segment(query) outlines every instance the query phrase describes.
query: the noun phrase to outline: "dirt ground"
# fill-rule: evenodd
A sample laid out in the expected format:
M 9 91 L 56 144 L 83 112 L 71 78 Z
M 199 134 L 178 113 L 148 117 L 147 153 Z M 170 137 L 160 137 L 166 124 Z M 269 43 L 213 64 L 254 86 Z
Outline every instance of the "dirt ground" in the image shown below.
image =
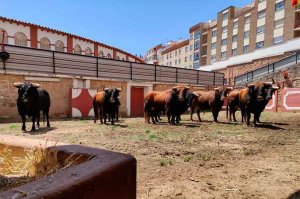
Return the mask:
M 132 154 L 137 160 L 137 174 L 138 178 L 137 191 L 137 198 L 239 198 L 285 198 L 291 193 L 300 188 L 300 113 L 264 113 L 261 117 L 262 124 L 255 128 L 239 123 L 227 123 L 223 112 L 219 117 L 220 123 L 212 123 L 211 113 L 205 113 L 202 118 L 204 122 L 191 122 L 187 120 L 189 116 L 184 116 L 181 125 L 171 126 L 166 124 L 166 119 L 159 125 L 145 124 L 143 118 L 122 119 L 116 126 L 95 124 L 92 120 L 60 121 L 51 122 L 51 128 L 42 127 L 34 133 L 21 133 L 21 123 L 0 124 L 0 134 L 6 134 L 78 144 Z M 27 130 L 31 128 L 31 123 L 27 122 Z

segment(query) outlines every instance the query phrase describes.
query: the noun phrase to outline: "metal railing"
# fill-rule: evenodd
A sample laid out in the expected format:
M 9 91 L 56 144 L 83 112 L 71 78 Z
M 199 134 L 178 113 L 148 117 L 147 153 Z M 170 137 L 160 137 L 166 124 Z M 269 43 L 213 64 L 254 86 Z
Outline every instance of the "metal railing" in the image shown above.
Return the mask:
M 222 86 L 224 83 L 224 74 L 222 73 L 202 71 L 197 70 L 164 66 L 139 63 L 117 60 L 107 59 L 98 57 L 79 55 L 68 53 L 46 50 L 9 45 L 5 45 L 5 51 L 9 53 L 10 57 L 6 62 L 0 61 L 0 70 L 9 71 L 31 72 L 51 74 L 62 74 L 66 75 L 103 78 L 129 80 L 139 81 L 156 82 L 180 83 L 215 86 Z
M 290 56 L 276 62 L 269 64 L 255 70 L 249 72 L 245 74 L 235 77 L 234 80 L 235 84 L 239 84 L 253 81 L 261 76 L 271 74 L 279 71 L 292 65 L 296 64 L 300 62 L 300 54 L 296 53 L 296 54 Z

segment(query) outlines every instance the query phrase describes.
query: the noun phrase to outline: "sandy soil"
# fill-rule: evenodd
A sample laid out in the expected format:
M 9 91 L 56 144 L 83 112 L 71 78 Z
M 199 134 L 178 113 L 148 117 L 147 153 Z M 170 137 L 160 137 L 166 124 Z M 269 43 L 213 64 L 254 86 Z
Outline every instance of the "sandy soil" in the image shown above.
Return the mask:
M 263 113 L 261 119 L 262 123 L 258 128 L 250 127 L 240 123 L 226 123 L 225 114 L 221 113 L 219 119 L 220 123 L 212 123 L 211 113 L 205 113 L 203 117 L 204 122 L 190 122 L 185 115 L 180 125 L 172 126 L 166 124 L 166 119 L 159 125 L 145 124 L 142 118 L 122 119 L 116 126 L 95 124 L 92 120 L 60 121 L 51 122 L 51 128 L 42 127 L 34 133 L 21 133 L 21 123 L 0 124 L 0 134 L 6 134 L 78 144 L 131 154 L 136 157 L 138 164 L 138 187 L 137 194 L 138 198 L 252 198 L 285 198 L 291 193 L 300 188 L 300 141 L 300 113 Z M 28 121 L 26 129 L 30 129 L 31 125 Z

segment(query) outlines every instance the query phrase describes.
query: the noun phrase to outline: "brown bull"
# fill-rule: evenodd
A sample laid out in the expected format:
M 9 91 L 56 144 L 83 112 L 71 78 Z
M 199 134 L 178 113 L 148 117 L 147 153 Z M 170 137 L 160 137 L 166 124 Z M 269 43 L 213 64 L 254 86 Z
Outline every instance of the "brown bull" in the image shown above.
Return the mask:
M 161 112 L 166 112 L 167 114 L 168 119 L 168 123 L 173 124 L 175 123 L 175 117 L 180 116 L 180 110 L 177 108 L 182 105 L 181 104 L 185 102 L 187 94 L 189 87 L 183 86 L 176 86 L 171 89 L 170 89 L 163 91 L 152 91 L 148 92 L 144 99 L 145 105 L 144 111 L 145 113 L 145 122 L 151 123 L 150 122 L 150 116 L 151 118 L 153 123 L 154 123 L 158 122 L 153 119 Z
M 229 92 L 229 91 L 233 89 L 232 87 L 224 87 L 220 88 L 216 88 L 212 91 L 206 91 L 208 92 L 203 91 L 199 91 L 193 92 L 199 97 L 195 97 L 192 102 L 190 106 L 191 109 L 190 118 L 193 122 L 193 114 L 196 109 L 197 112 L 198 119 L 200 122 L 202 121 L 200 117 L 200 111 L 211 110 L 214 118 L 214 122 L 218 122 L 217 119 L 219 113 L 223 105 L 225 97 L 226 97 Z
M 232 117 L 233 115 L 233 119 L 235 122 L 237 121 L 235 116 L 235 112 L 237 111 L 240 106 L 239 97 L 241 90 L 233 90 L 235 91 L 231 91 L 228 95 L 227 99 L 226 112 L 226 116 L 228 120 L 228 111 L 229 113 L 229 121 L 232 121 Z

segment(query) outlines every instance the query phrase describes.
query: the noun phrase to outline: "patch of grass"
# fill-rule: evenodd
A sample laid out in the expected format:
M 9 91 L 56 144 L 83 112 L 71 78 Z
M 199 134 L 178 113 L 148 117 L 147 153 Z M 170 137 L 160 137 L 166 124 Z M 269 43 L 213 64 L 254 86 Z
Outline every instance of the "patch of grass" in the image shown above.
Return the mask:
M 151 134 L 148 136 L 149 140 L 156 140 L 161 138 L 157 136 L 159 135 L 153 134 Z
M 161 159 L 160 162 L 160 166 L 164 166 L 171 165 L 171 166 L 175 164 L 174 163 L 171 159 Z
M 184 158 L 184 162 L 190 162 L 191 161 L 193 157 L 192 156 L 188 156 Z
M 198 154 L 197 157 L 198 159 L 204 161 L 208 161 L 212 160 L 212 155 L 209 151 L 207 152 Z
M 13 124 L 9 125 L 9 128 L 12 129 L 16 129 L 17 127 L 17 125 L 16 124 Z
M 151 132 L 148 128 L 145 132 L 148 134 Z

